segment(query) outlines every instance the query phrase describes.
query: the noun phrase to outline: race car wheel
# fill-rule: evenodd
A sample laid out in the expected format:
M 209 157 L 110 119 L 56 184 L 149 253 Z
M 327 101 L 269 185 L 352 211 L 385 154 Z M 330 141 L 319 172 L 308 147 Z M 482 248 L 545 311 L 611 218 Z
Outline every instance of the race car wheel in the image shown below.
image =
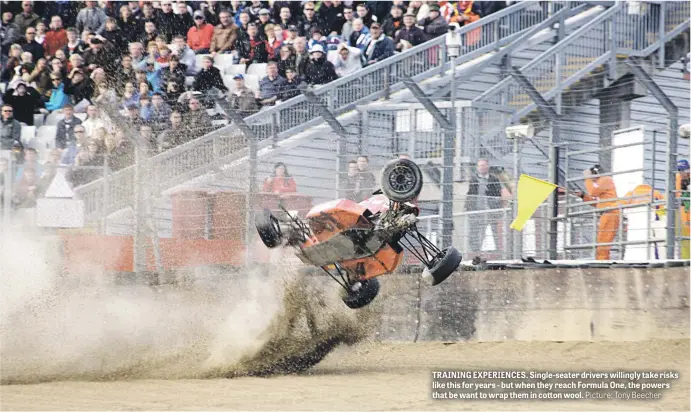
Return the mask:
M 408 159 L 396 159 L 389 162 L 384 168 L 381 173 L 380 179 L 381 189 L 384 195 L 391 200 L 397 202 L 408 202 L 417 198 L 421 191 L 423 183 L 423 179 L 421 171 L 416 163 Z
M 378 294 L 380 288 L 380 284 L 376 278 L 369 279 L 357 282 L 349 287 L 349 291 L 342 297 L 343 302 L 351 309 L 356 309 L 361 308 L 371 303 Z
M 259 235 L 263 243 L 269 248 L 273 248 L 281 244 L 282 236 L 281 229 L 278 221 L 269 210 L 266 208 L 259 212 L 255 220 L 255 224 Z
M 425 269 L 422 276 L 426 278 L 431 278 L 431 284 L 435 286 L 441 283 L 445 280 L 457 269 L 461 262 L 462 257 L 459 251 L 453 247 L 450 247 L 442 251 L 442 256 L 436 259 L 433 263 L 431 267 Z

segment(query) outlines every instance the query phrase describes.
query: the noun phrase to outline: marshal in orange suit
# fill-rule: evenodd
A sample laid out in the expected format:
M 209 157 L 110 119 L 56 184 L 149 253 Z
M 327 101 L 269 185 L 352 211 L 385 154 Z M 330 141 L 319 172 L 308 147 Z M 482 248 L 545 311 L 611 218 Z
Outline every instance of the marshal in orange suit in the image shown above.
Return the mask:
M 587 193 L 581 193 L 581 198 L 585 201 L 597 201 L 596 206 L 599 210 L 618 206 L 617 196 L 615 184 L 611 176 L 597 176 L 601 171 L 601 167 L 598 165 L 584 171 L 586 189 Z M 611 245 L 601 245 L 613 242 L 617 233 L 621 217 L 618 209 L 603 212 L 600 218 L 598 227 L 597 236 L 596 260 L 610 260 Z

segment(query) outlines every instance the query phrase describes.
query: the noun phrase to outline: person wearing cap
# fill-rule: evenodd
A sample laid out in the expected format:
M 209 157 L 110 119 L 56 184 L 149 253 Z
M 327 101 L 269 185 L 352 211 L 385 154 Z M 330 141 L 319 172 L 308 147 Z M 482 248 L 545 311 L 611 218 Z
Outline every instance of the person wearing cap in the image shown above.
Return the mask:
M 416 21 L 416 16 L 410 12 L 409 12 L 404 15 L 403 22 L 403 26 L 399 31 L 395 38 L 394 42 L 396 46 L 396 50 L 401 51 L 407 50 L 408 48 L 416 46 L 423 43 L 425 40 L 425 34 L 420 28 L 415 25 Z
M 239 111 L 244 116 L 248 116 L 257 112 L 261 109 L 257 99 L 255 92 L 250 89 L 245 85 L 243 74 L 236 74 L 233 78 L 235 82 L 235 89 L 229 97 L 229 101 L 232 108 Z
M 333 64 L 326 59 L 326 55 L 324 49 L 321 45 L 316 45 L 309 51 L 310 55 L 310 61 L 306 68 L 303 76 L 307 84 L 312 85 L 321 85 L 326 84 L 337 79 L 338 77 Z
M 308 38 L 311 37 L 312 29 L 316 27 L 321 28 L 321 23 L 317 17 L 315 10 L 315 4 L 310 1 L 305 3 L 303 9 L 303 14 L 300 19 L 298 24 L 299 36 Z
M 676 185 L 676 197 L 681 200 L 677 220 L 677 235 L 684 237 L 689 237 L 691 232 L 691 217 L 690 206 L 691 202 L 689 185 L 690 185 L 690 173 L 689 161 L 685 159 L 681 159 L 677 162 Z M 687 259 L 691 258 L 690 240 L 683 239 L 681 242 L 680 255 L 682 259 Z
M 209 53 L 212 39 L 215 30 L 211 24 L 206 23 L 204 13 L 203 11 L 198 10 L 194 12 L 194 19 L 195 25 L 187 31 L 187 44 L 189 48 L 195 52 L 195 54 L 205 54 Z
M 256 26 L 257 24 L 259 36 L 265 39 L 269 38 L 268 37 L 268 33 L 266 31 L 266 26 L 270 24 L 270 15 L 268 9 L 262 8 L 259 12 L 258 17 L 255 22 Z
M 243 36 L 235 43 L 238 50 L 240 61 L 239 59 L 240 64 L 267 63 L 268 61 L 268 52 L 265 41 L 258 35 L 258 29 L 255 23 L 249 23 L 247 29 L 247 36 Z
M 394 55 L 395 51 L 395 47 L 392 40 L 382 32 L 382 26 L 378 23 L 373 23 L 370 29 L 370 35 L 365 48 L 363 61 L 364 60 L 367 66 L 390 57 Z
M 219 15 L 220 22 L 214 29 L 214 30 L 210 45 L 210 51 L 213 58 L 218 53 L 224 54 L 225 53 L 229 53 L 235 48 L 235 44 L 239 34 L 239 28 L 234 22 L 229 12 L 227 11 L 222 11 Z
M 440 7 L 436 4 L 429 4 L 429 13 L 428 17 L 419 21 L 417 25 L 421 26 L 427 41 L 445 34 L 448 30 L 448 25 L 445 19 L 440 13 Z

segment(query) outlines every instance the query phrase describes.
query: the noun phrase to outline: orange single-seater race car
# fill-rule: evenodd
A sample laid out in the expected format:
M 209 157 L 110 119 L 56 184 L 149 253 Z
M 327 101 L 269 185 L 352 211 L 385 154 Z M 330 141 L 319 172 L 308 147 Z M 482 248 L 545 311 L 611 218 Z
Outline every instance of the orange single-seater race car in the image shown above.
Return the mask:
M 368 305 L 377 295 L 379 291 L 377 276 L 393 272 L 402 261 L 404 249 L 408 251 L 426 265 L 422 275 L 434 285 L 441 283 L 457 269 L 461 262 L 461 254 L 453 246 L 441 250 L 420 233 L 417 228 L 419 208 L 411 203 L 421 192 L 423 181 L 421 170 L 413 161 L 406 159 L 396 159 L 388 163 L 382 171 L 380 181 L 381 189 L 374 192 L 373 196 L 359 203 L 346 199 L 339 199 L 314 206 L 302 220 L 281 207 L 281 213 L 275 215 L 266 208 L 256 217 L 256 225 L 260 238 L 267 247 L 290 246 L 295 248 L 297 256 L 305 263 L 321 268 L 345 289 L 343 300 L 348 307 L 355 309 Z

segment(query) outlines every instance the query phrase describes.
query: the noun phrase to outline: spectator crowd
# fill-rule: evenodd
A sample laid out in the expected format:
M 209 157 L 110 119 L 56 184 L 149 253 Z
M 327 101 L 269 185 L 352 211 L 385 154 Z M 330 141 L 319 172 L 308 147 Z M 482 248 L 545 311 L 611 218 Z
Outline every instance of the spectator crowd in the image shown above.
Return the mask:
M 2 115 L 0 125 L 0 150 L 12 151 L 21 165 L 36 157 L 36 149 L 22 143 L 22 126 L 40 125 L 51 116 L 57 119 L 55 150 L 46 152 L 43 161 L 63 167 L 107 165 L 112 172 L 132 164 L 133 144 L 120 122 L 114 122 L 101 107 L 114 107 L 125 122 L 142 136 L 141 142 L 153 154 L 184 144 L 224 124 L 227 115 L 215 104 L 215 98 L 226 98 L 232 108 L 249 115 L 298 95 L 300 85 L 323 85 L 446 33 L 449 23 L 467 24 L 506 6 L 506 2 L 356 1 L 164 1 L 44 1 L 2 2 L 1 55 Z M 257 83 L 249 82 L 244 69 L 227 77 L 229 67 L 259 65 L 265 72 Z M 76 187 L 102 175 L 101 171 L 70 172 L 70 182 Z M 43 177 L 36 168 L 27 166 L 15 179 L 20 182 L 28 172 L 39 182 Z

